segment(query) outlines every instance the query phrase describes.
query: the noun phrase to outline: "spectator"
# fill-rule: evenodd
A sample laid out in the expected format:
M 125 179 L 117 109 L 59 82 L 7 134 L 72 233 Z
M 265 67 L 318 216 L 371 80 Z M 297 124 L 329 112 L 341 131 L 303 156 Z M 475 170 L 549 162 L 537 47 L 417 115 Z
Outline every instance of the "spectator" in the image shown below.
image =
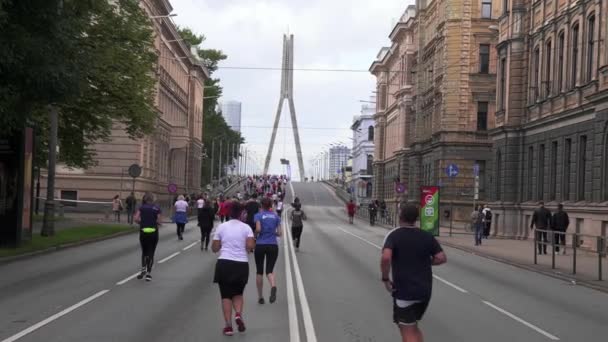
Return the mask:
M 376 204 L 377 201 L 371 201 L 368 206 L 368 211 L 370 223 L 371 227 L 375 225 L 377 212 L 378 207 Z
M 129 196 L 127 198 L 125 202 L 126 202 L 126 208 L 127 212 L 128 224 L 133 224 L 133 218 L 136 206 L 136 200 L 135 196 L 133 192 L 131 192 Z
M 550 227 L 551 219 L 551 212 L 545 208 L 543 201 L 539 201 L 539 206 L 534 212 L 532 217 L 530 229 L 534 229 L 536 225 L 536 239 L 538 243 L 538 254 L 547 254 L 547 248 L 548 236 L 547 231 Z
M 483 217 L 482 210 L 481 206 L 475 206 L 474 210 L 471 214 L 471 223 L 473 230 L 475 234 L 475 246 L 477 246 L 481 245 L 482 241 L 483 229 Z
M 563 204 L 559 203 L 558 206 L 557 212 L 553 215 L 552 220 L 552 230 L 554 230 L 555 237 L 556 241 L 556 252 L 560 253 L 560 244 L 562 247 L 562 254 L 566 255 L 566 232 L 568 228 L 570 222 L 568 214 L 563 210 Z
M 122 202 L 118 194 L 114 196 L 112 203 L 112 210 L 114 214 L 115 220 L 116 222 L 120 222 L 120 215 L 123 208 Z
M 483 237 L 487 239 L 489 238 L 490 232 L 491 231 L 492 215 L 491 208 L 486 204 L 485 206 L 484 204 L 484 208 L 482 211 L 483 221 Z

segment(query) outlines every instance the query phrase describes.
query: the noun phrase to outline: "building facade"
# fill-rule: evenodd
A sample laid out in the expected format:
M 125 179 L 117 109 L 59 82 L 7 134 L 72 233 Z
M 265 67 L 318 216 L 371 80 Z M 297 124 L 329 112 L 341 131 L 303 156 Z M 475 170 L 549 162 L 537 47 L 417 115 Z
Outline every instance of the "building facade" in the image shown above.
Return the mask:
M 372 66 L 371 71 L 377 77 L 378 95 L 376 121 L 378 132 L 376 139 L 376 167 L 374 195 L 389 202 L 404 199 L 417 200 L 420 186 L 437 185 L 441 187 L 442 216 L 448 210 L 452 219 L 461 224 L 467 221 L 475 200 L 474 195 L 475 178 L 473 170 L 476 163 L 480 167 L 479 201 L 487 200 L 487 165 L 492 159 L 492 146 L 487 131 L 494 127 L 496 72 L 496 27 L 500 11 L 495 0 L 466 1 L 462 0 L 418 0 L 415 7 L 409 6 L 391 34 L 392 46 Z M 393 190 L 396 182 L 404 183 L 408 192 L 398 197 Z M 449 175 L 446 171 L 451 164 L 460 171 Z
M 502 236 L 527 238 L 532 213 L 539 201 L 544 201 L 549 209 L 554 210 L 558 203 L 563 203 L 572 223 L 569 230 L 593 235 L 606 234 L 608 223 L 608 100 L 608 51 L 606 39 L 608 32 L 608 0 L 584 1 L 558 0 L 513 0 L 503 2 L 498 30 L 499 40 L 497 47 L 498 59 L 496 127 L 491 132 L 493 150 L 491 196 L 496 215 L 494 233 Z
M 221 113 L 229 127 L 234 131 L 241 132 L 241 109 L 242 105 L 241 102 L 229 100 L 231 101 L 222 102 L 221 107 Z
M 364 104 L 361 110 L 361 114 L 355 117 L 351 128 L 353 132 L 352 163 L 352 174 L 351 187 L 354 200 L 358 203 L 368 202 L 372 196 L 372 190 L 373 164 L 375 123 L 374 118 L 375 106 Z M 375 102 L 375 97 L 369 102 Z
M 152 18 L 153 28 L 156 34 L 154 44 L 158 54 L 157 89 L 155 103 L 158 114 L 155 133 L 138 140 L 130 139 L 120 123 L 115 123 L 109 141 L 96 143 L 93 147 L 96 153 L 95 160 L 97 165 L 88 169 L 69 169 L 60 165 L 57 169 L 56 182 L 56 198 L 84 200 L 100 200 L 107 201 L 117 194 L 124 198 L 134 189 L 137 197 L 141 199 L 142 193 L 149 192 L 155 194 L 160 201 L 167 201 L 171 196 L 167 189 L 169 184 L 175 184 L 179 193 L 197 192 L 201 190 L 201 160 L 203 152 L 202 146 L 204 81 L 209 78 L 209 73 L 199 60 L 193 55 L 178 33 L 177 28 L 168 16 L 173 10 L 168 0 L 142 0 L 141 5 Z M 142 167 L 142 174 L 133 182 L 128 173 L 128 167 L 134 163 Z
M 338 146 L 330 147 L 328 157 L 329 179 L 333 180 L 337 179 L 341 180 L 344 174 L 343 168 L 347 166 L 348 159 L 350 158 L 350 150 L 347 146 L 339 145 Z

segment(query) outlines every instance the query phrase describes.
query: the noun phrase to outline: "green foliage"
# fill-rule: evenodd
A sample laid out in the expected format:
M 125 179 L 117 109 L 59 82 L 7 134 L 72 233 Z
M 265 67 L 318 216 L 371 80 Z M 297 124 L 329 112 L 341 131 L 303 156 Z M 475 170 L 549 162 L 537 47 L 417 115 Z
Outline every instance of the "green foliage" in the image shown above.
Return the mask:
M 203 140 L 207 156 L 203 161 L 202 166 L 202 183 L 205 184 L 211 182 L 211 156 L 214 155 L 214 178 L 218 177 L 218 169 L 220 146 L 220 139 L 222 142 L 222 162 L 223 166 L 229 165 L 226 156 L 227 146 L 235 144 L 239 145 L 244 143 L 244 140 L 239 132 L 232 130 L 227 124 L 221 114 L 217 109 L 218 100 L 222 94 L 222 88 L 220 85 L 220 80 L 216 78 L 212 78 L 205 83 L 203 114 Z M 204 49 L 199 47 L 207 38 L 203 35 L 198 35 L 194 33 L 188 28 L 179 28 L 180 34 L 186 43 L 196 47 L 199 56 L 208 70 L 212 74 L 217 70 L 219 62 L 228 58 L 221 50 L 211 49 Z M 239 158 L 238 148 L 236 148 L 231 158 Z
M 54 105 L 60 109 L 59 132 L 60 159 L 71 166 L 87 167 L 92 164 L 94 153 L 89 148 L 93 142 L 108 139 L 114 124 L 118 123 L 134 138 L 153 132 L 156 115 L 154 107 L 155 75 L 157 57 L 154 52 L 153 33 L 149 19 L 140 7 L 138 0 L 97 1 L 61 0 L 2 0 L 0 11 L 0 43 L 3 47 L 0 54 L 0 135 L 9 135 L 27 123 L 32 124 L 37 130 L 37 165 L 44 165 L 46 160 L 46 133 L 48 129 L 48 105 Z

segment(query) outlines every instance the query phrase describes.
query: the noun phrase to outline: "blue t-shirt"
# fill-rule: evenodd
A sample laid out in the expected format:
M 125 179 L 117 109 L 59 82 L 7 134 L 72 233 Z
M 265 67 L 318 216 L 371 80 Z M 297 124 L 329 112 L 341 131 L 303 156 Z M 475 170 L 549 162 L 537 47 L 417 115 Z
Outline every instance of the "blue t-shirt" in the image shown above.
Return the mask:
M 158 223 L 157 220 L 158 216 L 161 212 L 160 208 L 155 205 L 151 204 L 144 204 L 139 207 L 140 215 L 140 228 L 157 228 Z
M 279 216 L 276 213 L 269 211 L 258 212 L 254 217 L 255 223 L 260 222 L 261 226 L 261 230 L 256 240 L 256 244 L 263 245 L 278 245 L 276 232 L 281 223 Z

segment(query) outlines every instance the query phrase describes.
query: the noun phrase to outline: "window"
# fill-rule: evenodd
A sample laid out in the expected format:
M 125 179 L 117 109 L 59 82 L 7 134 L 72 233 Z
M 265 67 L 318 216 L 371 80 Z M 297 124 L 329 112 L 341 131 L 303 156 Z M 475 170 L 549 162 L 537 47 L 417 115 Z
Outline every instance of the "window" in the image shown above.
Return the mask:
M 544 199 L 544 184 L 545 162 L 545 145 L 541 144 L 539 147 L 538 157 L 537 180 L 537 197 L 540 201 Z
M 551 61 L 552 55 L 552 44 L 550 40 L 546 45 L 545 56 L 545 83 L 544 96 L 547 97 L 551 94 L 551 71 L 552 59 Z
M 578 61 L 579 41 L 578 43 L 579 27 L 577 23 L 572 29 L 571 38 L 572 45 L 571 72 L 570 87 L 571 89 L 575 87 L 577 83 L 578 71 Z
M 495 176 L 496 182 L 496 199 L 501 201 L 502 197 L 502 186 L 501 188 L 502 182 L 502 155 L 500 150 L 497 151 L 496 160 L 496 172 Z
M 527 191 L 526 198 L 529 200 L 533 200 L 533 187 L 534 183 L 533 179 L 534 155 L 534 148 L 533 146 L 529 146 L 528 150 L 527 163 L 527 185 L 526 187 Z
M 548 199 L 552 201 L 556 199 L 557 183 L 557 171 L 558 143 L 557 141 L 553 141 L 551 146 L 550 167 L 549 173 L 550 171 L 549 197 Z
M 564 163 L 563 184 L 563 188 L 562 201 L 566 201 L 570 199 L 570 186 L 571 164 L 571 155 L 572 139 L 565 139 L 564 154 Z
M 366 162 L 366 166 L 367 170 L 366 170 L 367 175 L 372 175 L 373 173 L 373 156 L 368 154 Z
M 369 126 L 368 129 L 368 139 L 366 140 L 370 141 L 373 141 L 374 139 L 374 128 L 373 126 Z
M 76 207 L 78 202 L 74 202 L 78 200 L 78 193 L 77 191 L 67 190 L 62 190 L 61 189 L 60 194 L 62 200 L 68 200 L 66 201 L 61 201 L 62 206 L 67 206 Z
M 487 129 L 488 104 L 487 102 L 478 102 L 477 117 L 477 130 L 480 131 L 486 131 Z
M 563 80 L 564 58 L 564 33 L 563 31 L 559 34 L 558 39 L 558 52 L 557 50 L 558 56 L 557 55 L 558 60 L 557 67 L 558 68 L 557 75 L 557 89 L 558 93 L 561 93 L 563 89 Z
M 587 141 L 587 136 L 583 135 L 579 137 L 578 163 L 577 178 L 577 200 L 581 201 L 585 199 L 585 183 L 586 163 Z
M 492 17 L 492 0 L 482 0 L 481 11 L 481 17 L 485 19 L 491 19 Z
M 483 44 L 479 46 L 479 56 L 480 68 L 479 72 L 485 74 L 489 73 L 490 50 L 490 45 L 484 44 Z
M 508 0 L 504 0 L 502 1 L 503 7 L 503 13 L 507 13 L 508 12 L 508 8 L 509 4 Z
M 506 109 L 506 104 L 505 106 L 506 100 L 506 58 L 502 57 L 500 64 L 500 76 L 499 103 L 501 111 Z
M 539 82 L 540 60 L 540 52 L 539 48 L 534 49 L 533 57 L 534 69 L 532 77 L 532 102 L 536 102 L 538 98 L 539 88 Z
M 594 67 L 593 63 L 594 57 L 594 40 L 595 16 L 591 15 L 588 19 L 587 26 L 588 33 L 587 35 L 588 39 L 587 44 L 587 60 L 586 80 L 590 82 L 593 78 L 593 73 Z

